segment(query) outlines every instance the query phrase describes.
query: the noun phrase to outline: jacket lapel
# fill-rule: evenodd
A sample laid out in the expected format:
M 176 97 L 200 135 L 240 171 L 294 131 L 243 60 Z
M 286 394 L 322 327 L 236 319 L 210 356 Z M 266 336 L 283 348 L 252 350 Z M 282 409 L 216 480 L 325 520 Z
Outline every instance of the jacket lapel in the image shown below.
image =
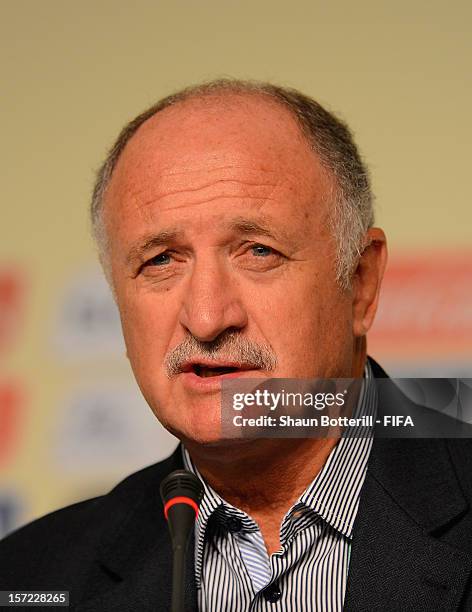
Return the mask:
M 149 473 L 139 482 L 134 483 L 132 491 L 125 486 L 119 487 L 109 495 L 110 521 L 101 542 L 99 554 L 99 567 L 88 588 L 97 594 L 73 608 L 79 612 L 95 611 L 106 612 L 113 611 L 168 612 L 171 608 L 172 578 L 172 548 L 159 491 L 159 486 L 162 479 L 173 470 L 183 468 L 180 444 L 173 455 L 162 464 L 149 468 Z M 186 571 L 186 610 L 192 611 L 197 609 L 194 575 L 194 540 L 193 535 L 188 548 Z M 133 500 L 134 490 L 137 494 Z
M 350 567 L 344 607 L 346 611 L 365 611 L 390 610 L 406 612 L 458 610 L 472 569 L 472 555 L 449 544 L 441 536 L 468 511 L 468 503 L 461 490 L 448 450 L 446 439 L 379 439 L 375 438 L 353 533 Z M 388 414 L 388 408 L 379 397 L 380 413 Z M 382 372 L 375 363 L 375 376 L 382 376 Z

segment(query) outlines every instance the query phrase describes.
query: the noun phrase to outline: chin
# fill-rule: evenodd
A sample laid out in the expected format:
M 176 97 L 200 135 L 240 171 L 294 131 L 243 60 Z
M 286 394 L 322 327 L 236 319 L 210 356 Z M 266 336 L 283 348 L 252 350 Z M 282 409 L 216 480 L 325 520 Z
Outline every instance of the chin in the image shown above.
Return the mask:
M 215 447 L 230 444 L 235 441 L 226 440 L 222 438 L 220 430 L 216 431 L 210 429 L 200 428 L 197 430 L 183 430 L 173 429 L 169 427 L 168 430 L 182 442 L 187 447 L 198 445 L 196 446 Z
M 196 448 L 203 449 L 215 449 L 220 451 L 218 455 L 219 457 L 223 457 L 225 453 L 220 452 L 247 446 L 249 444 L 254 444 L 254 440 L 243 438 L 223 438 L 221 434 L 217 435 L 207 432 L 205 435 L 202 431 L 198 436 L 194 432 L 186 435 L 177 432 L 173 434 L 179 439 L 185 447 L 191 451 Z
M 191 409 L 186 409 L 187 415 L 180 415 L 179 419 L 175 418 L 175 412 L 167 417 L 161 413 L 155 410 L 156 416 L 166 430 L 183 442 L 184 444 L 191 443 L 201 445 L 210 445 L 223 443 L 221 428 L 220 406 L 218 409 L 210 409 L 203 407 Z

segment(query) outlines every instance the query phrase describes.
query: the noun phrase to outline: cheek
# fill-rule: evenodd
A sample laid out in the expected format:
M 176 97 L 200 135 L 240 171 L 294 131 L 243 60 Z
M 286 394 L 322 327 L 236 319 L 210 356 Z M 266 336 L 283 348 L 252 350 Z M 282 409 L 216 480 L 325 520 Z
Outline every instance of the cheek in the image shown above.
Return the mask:
M 139 383 L 139 378 L 150 373 L 153 377 L 158 376 L 163 372 L 163 365 L 164 357 L 168 348 L 172 325 L 172 313 L 168 312 L 168 306 L 156 302 L 155 296 L 141 296 L 137 299 L 129 295 L 124 299 L 118 302 L 120 311 L 123 333 L 129 359 Z
M 272 302 L 270 313 L 264 318 L 265 330 L 264 334 L 277 353 L 279 364 L 279 375 L 284 375 L 289 369 L 294 375 L 307 377 L 345 370 L 352 357 L 352 310 L 349 300 L 338 291 L 337 287 L 326 287 L 322 290 L 313 282 L 310 286 L 304 285 L 304 290 L 285 292 Z

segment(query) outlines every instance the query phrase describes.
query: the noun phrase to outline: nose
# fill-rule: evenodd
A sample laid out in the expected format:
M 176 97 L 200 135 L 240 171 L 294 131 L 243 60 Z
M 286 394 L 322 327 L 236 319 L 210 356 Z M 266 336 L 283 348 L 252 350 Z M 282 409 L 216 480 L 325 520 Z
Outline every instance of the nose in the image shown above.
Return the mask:
M 187 285 L 180 314 L 180 323 L 197 339 L 203 342 L 209 342 L 214 340 L 223 332 L 230 329 L 243 329 L 247 323 L 247 314 L 242 302 L 237 280 L 231 277 L 230 273 L 224 270 L 224 266 L 213 260 L 195 262 L 191 276 Z

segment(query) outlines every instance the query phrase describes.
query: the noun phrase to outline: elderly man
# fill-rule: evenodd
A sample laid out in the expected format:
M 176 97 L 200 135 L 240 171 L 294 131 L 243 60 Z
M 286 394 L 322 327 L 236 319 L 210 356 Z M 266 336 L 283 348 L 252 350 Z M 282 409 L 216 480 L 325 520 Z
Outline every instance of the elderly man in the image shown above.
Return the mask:
M 191 546 L 187 576 L 187 610 L 208 611 L 285 610 L 452 610 L 472 607 L 470 589 L 472 516 L 468 509 L 471 497 L 470 458 L 468 441 L 422 440 L 375 440 L 364 438 L 227 439 L 221 433 L 221 383 L 228 378 L 366 378 L 386 376 L 366 354 L 366 335 L 374 320 L 386 258 L 385 233 L 374 227 L 369 177 L 347 127 L 313 100 L 296 91 L 265 84 L 219 80 L 184 90 L 159 102 L 124 128 L 98 175 L 92 206 L 92 218 L 102 263 L 119 307 L 129 360 L 142 393 L 161 423 L 182 441 L 172 458 L 127 478 L 108 495 L 61 510 L 11 535 L 0 547 L 0 589 L 68 589 L 76 610 L 169 610 L 172 550 L 158 494 L 160 482 L 174 469 L 185 467 L 203 480 L 204 495 Z M 377 408 L 377 395 L 371 383 L 357 408 L 367 414 Z

